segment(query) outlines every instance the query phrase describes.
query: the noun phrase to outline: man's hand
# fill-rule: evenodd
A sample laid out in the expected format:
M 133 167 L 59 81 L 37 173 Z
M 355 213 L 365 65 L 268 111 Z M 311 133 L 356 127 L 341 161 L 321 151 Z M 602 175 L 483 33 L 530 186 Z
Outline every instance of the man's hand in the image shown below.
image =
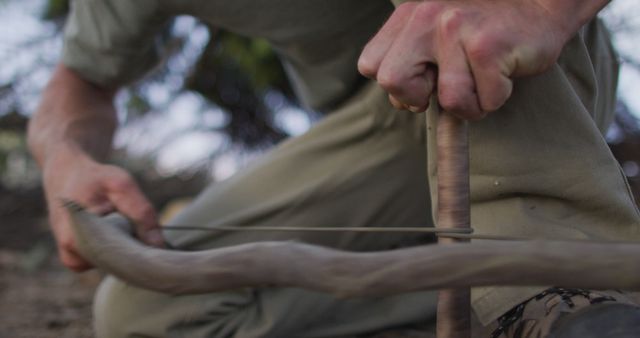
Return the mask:
M 148 244 L 153 246 L 162 247 L 164 242 L 159 227 L 155 210 L 142 193 L 133 179 L 127 172 L 116 166 L 100 164 L 76 155 L 71 161 L 62 157 L 48 162 L 43 171 L 45 188 L 49 210 L 49 220 L 58 245 L 59 256 L 63 264 L 70 269 L 76 271 L 83 271 L 92 267 L 78 252 L 69 218 L 66 210 L 62 206 L 62 199 L 73 200 L 86 207 L 92 213 L 103 215 L 117 211 L 129 218 L 134 225 L 138 237 Z
M 450 0 L 436 1 L 427 0 L 418 2 L 408 2 L 398 7 L 376 36 L 365 47 L 358 63 L 359 70 L 363 75 L 377 80 L 389 94 L 391 103 L 398 108 L 417 112 L 426 110 L 432 92 L 437 88 L 438 103 L 446 110 L 467 119 L 479 119 L 502 106 L 511 95 L 514 77 L 539 74 L 549 68 L 557 59 L 564 45 L 576 31 L 606 4 L 606 0 L 563 1 L 545 0 Z
M 105 214 L 117 210 L 134 223 L 138 237 L 148 244 L 160 247 L 164 242 L 160 233 L 154 209 L 143 195 L 130 175 L 120 168 L 109 165 L 100 164 L 108 155 L 117 122 L 113 101 L 115 90 L 102 88 L 87 81 L 63 65 L 59 65 L 44 92 L 42 100 L 35 115 L 30 122 L 28 130 L 28 138 L 30 150 L 43 171 L 43 182 L 47 199 L 51 226 L 57 241 L 60 258 L 64 265 L 75 271 L 82 271 L 91 268 L 90 264 L 79 255 L 67 211 L 62 208 L 62 198 L 76 201 L 96 214 Z

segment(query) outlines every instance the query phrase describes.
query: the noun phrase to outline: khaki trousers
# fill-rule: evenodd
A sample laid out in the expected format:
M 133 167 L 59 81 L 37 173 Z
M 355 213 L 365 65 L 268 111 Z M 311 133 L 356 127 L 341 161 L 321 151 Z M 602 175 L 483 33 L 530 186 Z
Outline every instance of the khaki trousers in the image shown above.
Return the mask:
M 613 117 L 617 64 L 606 34 L 598 22 L 593 22 L 567 45 L 558 63 L 542 75 L 518 80 L 511 98 L 501 110 L 470 126 L 472 225 L 478 233 L 514 235 L 554 239 L 579 238 L 640 239 L 639 217 L 623 175 L 602 137 Z M 432 108 L 426 115 L 394 110 L 387 102 L 386 95 L 376 84 L 371 83 L 305 134 L 287 141 L 228 180 L 212 185 L 171 223 L 178 224 L 257 226 L 432 226 L 431 201 L 435 184 L 435 128 L 438 112 Z M 109 276 L 99 288 L 95 303 L 97 337 L 228 337 L 239 338 L 262 337 L 351 337 L 391 327 L 434 320 L 436 293 L 428 291 L 375 299 L 339 300 L 329 295 L 299 289 L 281 288 L 246 289 L 202 295 L 174 296 L 139 289 Z M 429 238 L 412 234 L 224 233 L 166 232 L 170 245 L 187 250 L 211 248 L 261 240 L 296 240 L 356 251 L 383 250 L 429 242 Z M 509 309 L 545 288 L 503 288 L 474 288 L 472 301 L 476 316 L 486 325 Z

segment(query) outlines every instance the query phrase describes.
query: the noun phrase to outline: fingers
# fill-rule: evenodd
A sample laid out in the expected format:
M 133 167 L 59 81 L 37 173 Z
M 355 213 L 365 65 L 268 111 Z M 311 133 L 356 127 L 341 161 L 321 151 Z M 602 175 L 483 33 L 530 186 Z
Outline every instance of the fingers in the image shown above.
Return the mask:
M 92 264 L 86 260 L 77 252 L 75 240 L 69 224 L 68 217 L 59 209 L 52 209 L 50 216 L 50 222 L 54 230 L 54 234 L 56 238 L 59 258 L 62 264 L 69 269 L 76 272 L 82 272 L 93 268 Z
M 466 119 L 476 120 L 501 107 L 512 94 L 512 77 L 517 64 L 508 52 L 519 40 L 508 39 L 509 35 L 501 30 L 483 29 L 492 22 L 485 16 L 486 8 L 478 6 L 471 9 L 469 3 L 462 6 L 459 2 L 431 1 L 427 2 L 412 2 L 408 5 L 399 7 L 379 32 L 365 48 L 358 63 L 359 69 L 364 75 L 376 79 L 388 93 L 391 104 L 398 109 L 405 109 L 417 112 L 426 110 L 431 94 L 437 86 L 438 101 L 442 108 Z
M 460 39 L 461 32 L 464 21 L 463 15 L 458 11 L 451 10 L 443 13 L 439 18 L 437 34 L 435 40 L 438 69 L 438 101 L 444 110 L 466 119 L 477 119 L 484 116 L 484 112 L 480 108 L 476 94 L 476 85 L 467 61 L 467 57 Z
M 112 202 L 116 209 L 131 220 L 135 224 L 137 236 L 144 242 L 150 245 L 160 247 L 164 247 L 164 240 L 160 230 L 155 210 L 151 204 L 144 196 L 132 178 L 127 174 L 123 172 L 117 172 L 104 182 L 108 199 Z
M 428 63 L 434 61 L 431 57 L 432 53 L 430 44 L 423 42 L 428 41 L 426 34 L 416 34 L 418 26 L 422 25 L 429 20 L 423 12 L 417 12 L 408 17 L 405 25 L 398 35 L 379 66 L 376 79 L 383 88 L 397 100 L 408 106 L 423 107 L 428 104 L 429 97 L 434 87 L 434 76 L 428 76 Z
M 394 53 L 400 49 L 394 49 L 381 65 L 377 80 L 380 85 L 391 95 L 397 100 L 410 107 L 414 107 L 421 111 L 428 105 L 430 96 L 434 89 L 435 85 L 436 73 L 434 68 L 430 67 L 427 61 L 422 60 L 418 61 L 415 57 L 415 53 Z M 407 66 L 411 64 L 415 66 Z
M 511 95 L 513 87 L 513 83 L 510 77 L 515 67 L 515 62 L 511 61 L 510 58 L 500 55 L 501 50 L 498 48 L 490 48 L 486 46 L 490 45 L 484 41 L 478 40 L 467 43 L 466 52 L 472 74 L 475 79 L 479 104 L 482 110 L 486 112 L 494 111 L 500 108 L 507 100 Z
M 428 105 L 429 99 L 435 85 L 435 70 L 429 66 L 429 59 L 425 59 L 423 55 L 430 55 L 426 49 L 430 46 L 421 42 L 422 37 L 412 33 L 413 26 L 406 22 L 411 22 L 415 25 L 423 24 L 425 13 L 417 18 L 415 8 L 419 5 L 415 2 L 410 2 L 399 6 L 375 37 L 367 44 L 358 62 L 358 68 L 363 75 L 377 80 L 380 84 L 390 95 L 390 100 L 394 107 L 419 112 L 424 111 Z
M 73 245 L 63 247 L 61 244 L 57 250 L 61 261 L 64 266 L 71 270 L 75 272 L 83 272 L 92 269 L 94 265 L 92 265 L 78 254 L 75 248 L 75 244 L 71 244 Z
M 144 196 L 131 176 L 123 169 L 113 166 L 100 164 L 90 161 L 77 161 L 71 166 L 63 165 L 44 167 L 44 183 L 50 214 L 50 224 L 56 238 L 60 259 L 65 266 L 74 271 L 83 271 L 91 268 L 91 264 L 83 258 L 77 248 L 72 225 L 67 213 L 60 203 L 61 199 L 75 201 L 86 207 L 89 212 L 99 215 L 105 215 L 117 210 L 130 219 L 135 227 L 138 238 L 149 245 L 163 247 L 164 241 L 160 231 L 154 208 Z M 65 174 L 61 178 L 60 173 Z
M 398 7 L 380 30 L 367 44 L 364 48 L 358 61 L 358 69 L 361 74 L 369 78 L 376 79 L 380 65 L 394 42 L 397 36 L 404 27 L 407 19 L 411 14 L 417 3 L 409 2 Z
M 414 91 L 416 96 L 416 100 L 409 100 L 401 95 L 399 99 L 390 92 L 389 97 L 390 102 L 396 109 L 403 110 L 408 110 L 417 113 L 424 112 L 428 107 L 433 90 L 435 86 L 437 75 L 437 67 L 429 65 L 426 69 L 424 74 L 416 77 L 412 82 L 414 82 Z M 415 105 L 410 105 L 404 102 L 411 102 Z
M 438 6 L 420 6 L 421 10 L 415 10 L 406 17 L 405 24 L 401 31 L 397 31 L 395 39 L 379 64 L 376 73 L 376 79 L 383 88 L 396 100 L 407 106 L 409 110 L 416 112 L 424 111 L 428 105 L 430 98 L 435 86 L 436 71 L 432 64 L 434 60 L 431 56 L 433 56 L 432 45 L 424 41 L 429 41 L 430 31 L 421 29 L 437 15 Z M 420 31 L 424 34 L 416 34 Z

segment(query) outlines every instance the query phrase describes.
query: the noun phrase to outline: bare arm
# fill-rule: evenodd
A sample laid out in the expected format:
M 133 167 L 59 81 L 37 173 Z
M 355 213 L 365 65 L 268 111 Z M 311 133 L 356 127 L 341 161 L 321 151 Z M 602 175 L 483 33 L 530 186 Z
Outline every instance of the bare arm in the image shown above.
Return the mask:
M 557 17 L 557 19 L 565 28 L 565 34 L 568 34 L 567 39 L 583 26 L 595 17 L 611 0 L 566 0 L 562 1 L 552 0 L 536 0 L 540 5 L 547 9 L 549 13 Z
M 37 111 L 29 126 L 28 135 L 29 147 L 41 168 L 45 166 L 48 160 L 55 158 L 52 154 L 73 153 L 77 156 L 88 156 L 97 160 L 104 160 L 110 150 L 112 137 L 117 125 L 116 115 L 112 102 L 115 91 L 100 88 L 84 80 L 63 65 L 59 65 L 45 90 Z
M 363 75 L 376 79 L 390 94 L 390 100 L 397 108 L 423 111 L 427 107 L 430 95 L 437 92 L 439 102 L 445 110 L 469 119 L 478 119 L 501 107 L 511 95 L 514 77 L 540 74 L 556 62 L 564 45 L 583 25 L 594 17 L 610 0 L 425 0 L 407 2 L 399 6 L 382 28 L 366 46 L 359 60 L 358 67 Z
M 68 217 L 60 204 L 60 198 L 75 198 L 83 201 L 96 213 L 103 214 L 117 210 L 129 217 L 138 225 L 138 236 L 151 245 L 161 245 L 162 239 L 159 232 L 154 209 L 140 191 L 131 176 L 119 167 L 102 164 L 110 152 L 112 140 L 117 124 L 116 112 L 112 101 L 116 91 L 101 88 L 85 80 L 63 65 L 59 65 L 45 90 L 39 106 L 29 125 L 28 134 L 29 148 L 43 171 L 43 180 L 49 212 L 51 226 L 57 241 L 61 260 L 69 268 L 78 271 L 86 270 L 92 266 L 77 252 Z

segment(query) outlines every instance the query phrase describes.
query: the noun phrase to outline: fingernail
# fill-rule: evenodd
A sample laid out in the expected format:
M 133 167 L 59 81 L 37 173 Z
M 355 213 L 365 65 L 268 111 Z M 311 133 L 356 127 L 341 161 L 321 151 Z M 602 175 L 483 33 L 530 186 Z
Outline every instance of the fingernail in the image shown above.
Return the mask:
M 414 113 L 421 113 L 424 111 L 420 108 L 422 107 L 414 106 L 408 106 L 408 110 Z
M 154 246 L 161 247 L 163 247 L 165 242 L 161 232 L 159 229 L 151 229 L 145 233 L 145 241 L 150 244 Z

